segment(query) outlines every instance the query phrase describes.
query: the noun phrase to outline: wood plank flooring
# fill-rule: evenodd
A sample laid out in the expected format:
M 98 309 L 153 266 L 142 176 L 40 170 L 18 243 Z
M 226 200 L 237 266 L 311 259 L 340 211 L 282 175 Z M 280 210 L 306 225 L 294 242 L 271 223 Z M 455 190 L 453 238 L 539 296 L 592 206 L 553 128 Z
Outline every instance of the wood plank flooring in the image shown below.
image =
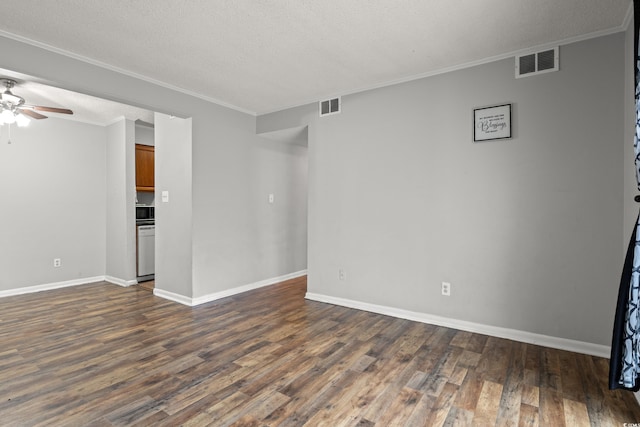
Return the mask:
M 147 281 L 139 282 L 137 286 L 140 288 L 153 292 L 153 291 L 155 287 L 155 280 L 149 280 Z
M 640 408 L 631 393 L 607 390 L 608 360 L 600 358 L 551 349 L 304 300 L 306 282 L 303 277 L 193 308 L 164 300 L 139 287 L 126 288 L 100 283 L 0 299 L 0 425 L 17 426 L 437 426 L 441 425 L 514 426 L 617 426 L 640 421 Z

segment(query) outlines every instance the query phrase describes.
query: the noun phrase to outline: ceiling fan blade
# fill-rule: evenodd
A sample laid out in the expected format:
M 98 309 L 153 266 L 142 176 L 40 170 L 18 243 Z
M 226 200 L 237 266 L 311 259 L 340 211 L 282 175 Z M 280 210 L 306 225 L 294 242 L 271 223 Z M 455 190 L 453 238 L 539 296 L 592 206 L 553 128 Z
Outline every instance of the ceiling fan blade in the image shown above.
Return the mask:
M 51 112 L 55 113 L 68 114 L 72 115 L 73 111 L 69 109 L 51 107 L 39 106 L 32 106 L 33 110 L 40 111 Z
M 34 119 L 44 119 L 48 117 L 46 116 L 36 112 L 29 109 L 27 109 L 19 108 L 18 110 L 23 114 L 28 116 Z

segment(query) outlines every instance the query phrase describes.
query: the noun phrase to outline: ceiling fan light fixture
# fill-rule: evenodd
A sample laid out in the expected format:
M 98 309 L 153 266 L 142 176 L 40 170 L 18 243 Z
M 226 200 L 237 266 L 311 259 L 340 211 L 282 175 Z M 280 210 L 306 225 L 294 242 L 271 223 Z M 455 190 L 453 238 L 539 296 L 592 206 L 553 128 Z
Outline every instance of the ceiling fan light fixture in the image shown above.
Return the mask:
M 0 120 L 2 120 L 2 122 L 7 124 L 11 124 L 15 123 L 16 119 L 15 115 L 14 115 L 13 111 L 6 109 L 4 109 L 0 115 Z
M 18 127 L 26 127 L 30 123 L 30 119 L 24 115 L 20 113 L 15 116 L 15 120 Z

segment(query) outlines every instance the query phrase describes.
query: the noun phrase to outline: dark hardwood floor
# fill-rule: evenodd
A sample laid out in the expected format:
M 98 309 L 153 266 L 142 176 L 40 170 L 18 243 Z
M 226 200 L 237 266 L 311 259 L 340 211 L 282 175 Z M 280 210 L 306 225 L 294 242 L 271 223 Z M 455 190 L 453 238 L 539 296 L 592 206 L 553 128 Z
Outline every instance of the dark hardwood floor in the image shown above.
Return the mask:
M 149 280 L 147 281 L 139 282 L 137 286 L 142 289 L 147 290 L 153 292 L 153 291 L 155 287 L 155 280 Z
M 0 426 L 87 426 L 227 426 L 393 426 L 479 425 L 614 426 L 640 421 L 640 408 L 631 393 L 607 390 L 608 360 L 475 334 L 304 300 L 306 284 L 304 277 L 192 308 L 162 299 L 139 287 L 122 288 L 107 282 L 0 299 Z

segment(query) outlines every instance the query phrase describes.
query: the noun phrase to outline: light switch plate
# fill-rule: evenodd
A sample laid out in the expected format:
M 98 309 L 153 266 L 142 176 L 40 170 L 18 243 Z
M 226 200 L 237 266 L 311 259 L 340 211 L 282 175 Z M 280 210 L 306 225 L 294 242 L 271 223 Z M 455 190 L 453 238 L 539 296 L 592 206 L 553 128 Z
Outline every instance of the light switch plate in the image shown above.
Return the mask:
M 168 203 L 169 201 L 169 192 L 167 191 L 162 191 L 161 196 L 163 204 L 164 203 Z

